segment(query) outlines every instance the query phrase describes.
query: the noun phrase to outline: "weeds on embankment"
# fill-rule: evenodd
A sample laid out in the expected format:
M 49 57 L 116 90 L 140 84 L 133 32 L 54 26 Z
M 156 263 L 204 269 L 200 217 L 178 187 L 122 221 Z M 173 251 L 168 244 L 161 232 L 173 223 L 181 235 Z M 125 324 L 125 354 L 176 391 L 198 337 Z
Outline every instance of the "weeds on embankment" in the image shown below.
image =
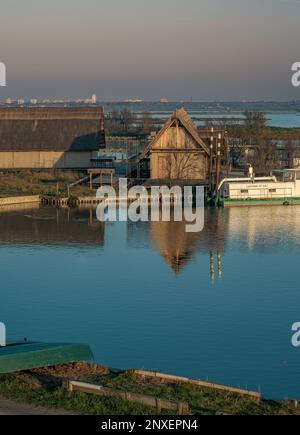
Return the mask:
M 7 197 L 35 195 L 66 197 L 68 196 L 68 185 L 69 185 L 84 177 L 83 173 L 76 171 L 35 171 L 25 170 L 23 171 L 0 171 L 0 197 Z M 76 186 L 71 188 L 70 193 L 75 196 L 84 196 L 92 194 L 88 186 Z
M 114 372 L 100 366 L 80 363 L 36 370 L 14 374 L 0 376 L 0 395 L 11 399 L 36 405 L 65 410 L 88 415 L 154 415 L 156 411 L 150 407 L 129 402 L 120 398 L 95 396 L 82 393 L 69 393 L 62 385 L 62 379 L 78 380 L 125 391 L 152 395 L 159 398 L 183 402 L 189 405 L 191 414 L 200 415 L 230 414 L 237 415 L 291 415 L 297 412 L 289 403 L 281 403 L 269 401 L 263 401 L 259 404 L 250 398 L 242 397 L 235 394 L 221 392 L 182 383 L 167 382 L 152 378 L 146 379 L 139 377 L 134 371 Z

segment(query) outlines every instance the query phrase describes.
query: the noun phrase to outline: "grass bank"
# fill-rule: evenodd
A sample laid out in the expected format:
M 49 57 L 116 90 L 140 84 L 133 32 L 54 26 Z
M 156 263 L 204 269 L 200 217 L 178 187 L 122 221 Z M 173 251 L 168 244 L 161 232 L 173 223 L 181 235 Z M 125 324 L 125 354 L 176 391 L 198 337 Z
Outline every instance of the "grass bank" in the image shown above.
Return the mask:
M 0 197 L 8 197 L 19 196 L 36 195 L 55 196 L 66 197 L 68 193 L 68 185 L 73 183 L 82 178 L 87 174 L 74 171 L 0 171 Z M 78 186 L 71 188 L 71 195 L 76 196 L 86 196 L 91 194 L 91 190 L 87 187 Z
M 14 400 L 36 405 L 65 410 L 88 415 L 155 415 L 155 409 L 147 406 L 136 404 L 115 397 L 101 397 L 80 393 L 69 393 L 62 385 L 63 379 L 77 380 L 125 391 L 147 394 L 173 401 L 185 402 L 190 406 L 191 414 L 198 415 L 232 414 L 237 415 L 292 415 L 297 413 L 290 403 L 281 403 L 270 401 L 263 401 L 259 404 L 252 399 L 187 384 L 163 381 L 153 378 L 145 379 L 140 377 L 133 371 L 115 372 L 100 366 L 79 363 L 71 365 L 48 368 L 0 376 L 0 395 Z

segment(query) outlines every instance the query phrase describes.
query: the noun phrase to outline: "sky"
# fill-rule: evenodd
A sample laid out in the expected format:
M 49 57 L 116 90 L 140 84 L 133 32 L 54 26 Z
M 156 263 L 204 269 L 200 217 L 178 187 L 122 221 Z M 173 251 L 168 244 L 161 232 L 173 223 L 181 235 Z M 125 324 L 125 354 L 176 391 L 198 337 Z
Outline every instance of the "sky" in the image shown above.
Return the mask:
M 99 100 L 107 101 L 137 98 L 154 101 L 159 99 L 204 101 L 265 100 L 285 100 L 300 99 L 300 89 L 291 86 L 291 65 L 295 62 L 300 62 L 300 0 L 84 0 L 1 0 L 0 11 L 0 61 L 7 65 L 7 88 L 0 88 L 0 99 L 8 97 L 67 98 L 81 98 L 96 93 Z

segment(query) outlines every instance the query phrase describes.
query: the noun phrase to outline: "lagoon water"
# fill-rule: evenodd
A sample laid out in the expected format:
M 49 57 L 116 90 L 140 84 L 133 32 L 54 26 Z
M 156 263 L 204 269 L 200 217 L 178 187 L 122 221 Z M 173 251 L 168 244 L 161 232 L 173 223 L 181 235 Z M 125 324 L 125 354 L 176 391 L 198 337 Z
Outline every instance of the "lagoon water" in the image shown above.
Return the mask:
M 300 127 L 300 114 L 298 113 L 267 113 L 266 116 L 268 125 L 272 127 L 291 128 Z M 242 113 L 238 114 L 229 115 L 227 114 L 219 115 L 213 115 L 209 114 L 208 113 L 207 118 L 211 117 L 220 118 L 224 117 L 233 118 L 243 118 L 244 115 Z M 199 121 L 198 124 L 202 124 Z
M 204 231 L 198 234 L 187 234 L 183 223 L 114 223 L 102 224 L 96 221 L 94 209 L 60 210 L 49 208 L 6 209 L 0 212 L 0 257 L 1 291 L 0 320 L 6 322 L 9 339 L 27 338 L 34 340 L 90 343 L 98 362 L 116 368 L 144 368 L 254 389 L 260 388 L 265 396 L 279 399 L 287 397 L 299 399 L 300 373 L 300 350 L 291 346 L 291 325 L 300 320 L 299 260 L 300 256 L 300 207 L 289 207 L 261 207 L 206 210 Z
M 283 113 L 274 113 L 266 113 L 267 123 L 270 127 L 293 128 L 300 128 L 300 113 L 295 112 Z M 190 115 L 194 118 L 212 118 L 216 119 L 221 118 L 243 118 L 245 114 L 241 113 L 232 113 L 228 112 L 224 113 L 210 113 L 195 111 L 189 111 Z M 152 112 L 152 116 L 159 118 L 166 118 L 170 116 L 172 112 Z M 196 125 L 205 125 L 205 121 L 195 121 Z

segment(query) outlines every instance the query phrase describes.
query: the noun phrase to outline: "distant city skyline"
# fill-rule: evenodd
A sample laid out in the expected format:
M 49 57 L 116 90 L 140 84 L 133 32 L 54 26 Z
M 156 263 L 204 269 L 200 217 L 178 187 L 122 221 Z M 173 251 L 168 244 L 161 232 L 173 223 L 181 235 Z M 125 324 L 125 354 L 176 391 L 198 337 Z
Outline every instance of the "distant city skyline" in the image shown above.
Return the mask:
M 300 60 L 299 46 L 300 34 L 299 23 L 300 1 L 296 0 L 164 0 L 85 0 L 54 0 L 50 2 L 2 0 L 0 22 L 0 61 L 5 63 L 7 68 L 7 88 L 0 88 L 0 101 L 7 98 L 22 99 L 58 99 L 73 100 L 89 98 L 95 93 L 100 101 L 123 101 L 127 99 L 141 99 L 145 101 L 158 101 L 163 98 L 172 101 L 242 101 L 295 100 L 300 99 L 300 89 L 291 85 L 291 65 Z

